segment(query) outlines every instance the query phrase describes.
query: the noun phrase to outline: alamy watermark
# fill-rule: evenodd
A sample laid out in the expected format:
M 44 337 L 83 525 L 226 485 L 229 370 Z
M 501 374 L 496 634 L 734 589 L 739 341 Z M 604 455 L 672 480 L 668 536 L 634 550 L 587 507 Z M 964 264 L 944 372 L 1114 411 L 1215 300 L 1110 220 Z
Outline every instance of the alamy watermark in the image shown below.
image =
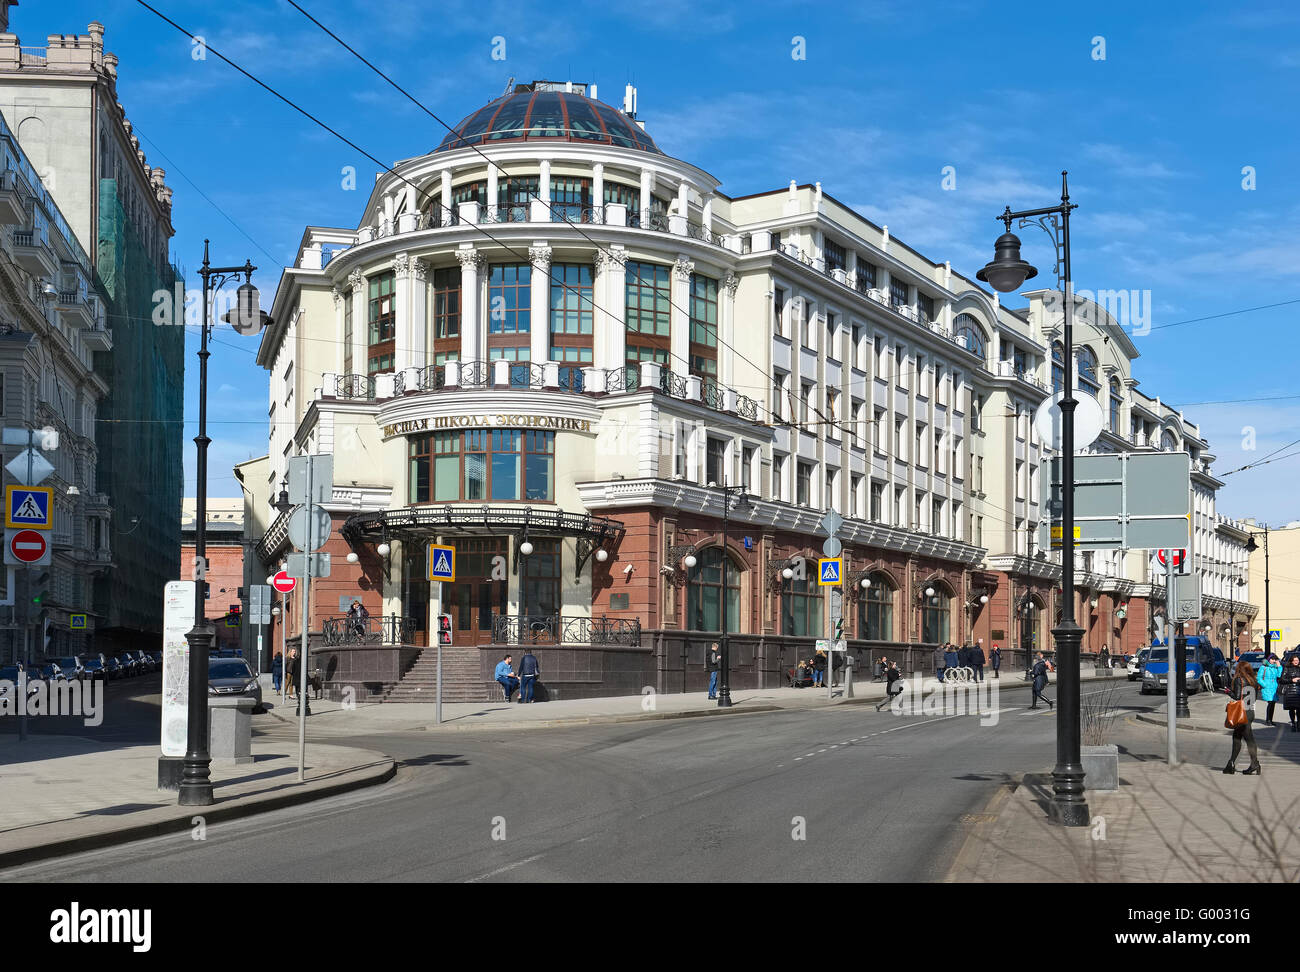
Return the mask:
M 999 691 L 997 680 L 970 682 L 950 682 L 925 679 L 919 672 L 895 682 L 898 689 L 889 706 L 893 714 L 932 717 L 979 715 L 981 726 L 993 726 L 999 723 Z
M 1076 321 L 1099 326 L 1107 324 L 1106 315 L 1119 327 L 1138 337 L 1150 334 L 1152 315 L 1152 293 L 1149 289 L 1139 290 L 1121 290 L 1107 289 L 1094 291 L 1085 289 L 1074 289 L 1074 317 Z M 1044 297 L 1044 307 L 1050 313 L 1062 313 L 1063 309 L 1060 292 Z
M 100 679 L 73 679 L 50 682 L 40 679 L 28 680 L 26 672 L 19 672 L 17 681 L 0 680 L 0 717 L 11 715 L 26 716 L 68 716 L 81 717 L 85 726 L 96 727 L 102 724 L 104 685 Z

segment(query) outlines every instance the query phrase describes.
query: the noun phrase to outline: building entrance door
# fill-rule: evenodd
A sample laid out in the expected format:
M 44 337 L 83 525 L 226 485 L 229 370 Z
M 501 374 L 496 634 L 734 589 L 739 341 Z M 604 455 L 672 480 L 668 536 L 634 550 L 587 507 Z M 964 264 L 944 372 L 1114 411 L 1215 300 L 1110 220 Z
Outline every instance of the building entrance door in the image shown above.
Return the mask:
M 471 645 L 490 644 L 493 639 L 493 614 L 507 614 L 507 560 L 508 540 L 504 537 L 487 537 L 467 538 L 459 537 L 449 541 L 456 546 L 456 582 L 444 585 L 444 611 L 452 616 L 453 637 L 457 645 Z

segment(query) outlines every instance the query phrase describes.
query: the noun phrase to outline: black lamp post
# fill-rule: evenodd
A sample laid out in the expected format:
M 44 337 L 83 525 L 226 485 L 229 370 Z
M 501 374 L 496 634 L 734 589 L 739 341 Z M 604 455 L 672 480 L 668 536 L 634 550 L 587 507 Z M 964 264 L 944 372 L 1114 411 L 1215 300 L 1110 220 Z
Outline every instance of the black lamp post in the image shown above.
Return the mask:
M 201 342 L 198 354 L 200 364 L 198 433 L 194 440 L 197 445 L 195 551 L 196 577 L 194 627 L 186 636 L 189 646 L 187 746 L 178 793 L 178 805 L 205 806 L 215 803 L 210 776 L 208 691 L 208 670 L 211 645 L 215 639 L 215 630 L 206 624 L 205 607 L 206 562 L 205 553 L 207 450 L 210 440 L 206 433 L 206 408 L 208 341 L 212 327 L 210 320 L 210 295 L 214 286 L 219 287 L 242 274 L 246 281 L 238 288 L 236 308 L 222 317 L 240 333 L 249 335 L 258 333 L 271 319 L 261 310 L 257 288 L 251 284 L 251 274 L 257 269 L 248 260 L 243 267 L 211 267 L 209 259 L 209 243 L 205 240 L 204 260 L 199 272 L 203 280 Z
M 729 512 L 733 495 L 738 496 L 738 506 L 744 510 L 750 506 L 746 486 L 742 485 L 714 487 L 722 493 L 723 501 L 723 545 L 721 563 L 721 640 L 721 670 L 718 703 L 718 707 L 731 707 L 733 704 L 730 693 L 729 678 L 729 642 L 728 609 L 729 554 L 728 550 L 729 532 Z
M 1088 826 L 1090 816 L 1084 793 L 1081 757 L 1079 652 L 1083 633 L 1075 618 L 1074 549 L 1074 415 L 1077 401 L 1074 397 L 1072 355 L 1072 315 L 1073 295 L 1070 256 L 1069 217 L 1076 204 L 1069 203 L 1067 173 L 1062 171 L 1062 188 L 1060 205 L 1017 212 L 1007 207 L 1000 217 L 1007 231 L 995 241 L 995 258 L 976 274 L 1000 293 L 1013 291 L 1038 271 L 1020 258 L 1020 241 L 1011 231 L 1012 220 L 1018 220 L 1020 228 L 1034 221 L 1052 238 L 1055 250 L 1055 267 L 1064 303 L 1064 387 L 1060 407 L 1062 415 L 1062 571 L 1063 609 L 1060 623 L 1053 630 L 1058 665 L 1057 764 L 1053 771 L 1054 808 L 1058 822 L 1065 826 Z
M 1266 660 L 1271 648 L 1270 633 L 1269 586 L 1270 585 L 1269 572 L 1268 528 L 1266 524 L 1262 533 L 1264 540 L 1263 546 L 1265 569 L 1264 573 L 1265 599 L 1265 616 L 1263 652 Z M 1255 539 L 1259 534 L 1253 533 L 1249 537 L 1246 548 L 1248 552 L 1253 552 L 1260 548 Z

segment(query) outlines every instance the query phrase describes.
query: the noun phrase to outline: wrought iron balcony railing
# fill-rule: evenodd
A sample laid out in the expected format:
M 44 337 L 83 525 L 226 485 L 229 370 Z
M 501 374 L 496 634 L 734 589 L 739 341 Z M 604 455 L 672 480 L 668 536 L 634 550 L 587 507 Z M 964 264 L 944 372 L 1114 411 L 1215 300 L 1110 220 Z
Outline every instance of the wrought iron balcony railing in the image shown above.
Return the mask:
M 397 615 L 357 618 L 342 617 L 326 619 L 322 625 L 323 640 L 325 645 L 359 645 L 363 644 L 394 645 L 411 643 L 416 627 L 417 618 Z
M 639 647 L 641 643 L 641 628 L 639 619 L 566 617 L 557 614 L 547 615 L 505 615 L 493 614 L 493 642 L 497 644 L 528 645 L 536 644 L 617 645 Z

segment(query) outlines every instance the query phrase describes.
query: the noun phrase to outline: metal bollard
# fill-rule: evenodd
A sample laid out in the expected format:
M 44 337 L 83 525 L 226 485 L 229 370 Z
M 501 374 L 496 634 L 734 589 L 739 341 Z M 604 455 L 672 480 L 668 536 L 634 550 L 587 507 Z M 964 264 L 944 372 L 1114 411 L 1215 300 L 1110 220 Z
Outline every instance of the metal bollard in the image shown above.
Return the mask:
M 853 677 L 854 657 L 846 652 L 846 656 L 844 664 L 844 698 L 854 698 L 853 685 Z

